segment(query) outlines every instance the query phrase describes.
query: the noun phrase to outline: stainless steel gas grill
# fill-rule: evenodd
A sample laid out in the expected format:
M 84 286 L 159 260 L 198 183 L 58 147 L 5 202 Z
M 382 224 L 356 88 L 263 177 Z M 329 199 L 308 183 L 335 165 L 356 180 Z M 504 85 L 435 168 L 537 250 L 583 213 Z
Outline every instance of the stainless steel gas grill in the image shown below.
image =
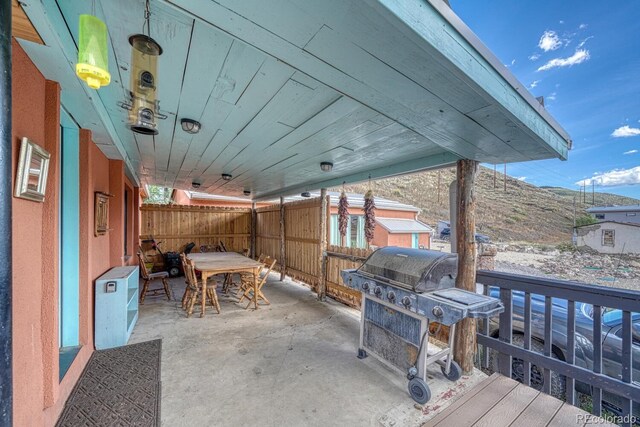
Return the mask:
M 436 251 L 394 247 L 384 247 L 373 252 L 359 269 L 342 270 L 343 281 L 347 286 L 361 291 L 363 296 L 358 358 L 364 358 L 370 354 L 386 364 L 406 374 L 409 380 L 409 392 L 416 402 L 423 404 L 430 400 L 430 390 L 425 381 L 427 366 L 434 363 L 439 364 L 445 377 L 452 381 L 458 380 L 462 374 L 458 364 L 452 360 L 456 323 L 465 318 L 488 318 L 500 313 L 505 309 L 498 299 L 455 288 L 458 260 L 456 255 Z M 443 348 L 429 344 L 429 322 L 434 322 L 450 327 L 448 343 Z

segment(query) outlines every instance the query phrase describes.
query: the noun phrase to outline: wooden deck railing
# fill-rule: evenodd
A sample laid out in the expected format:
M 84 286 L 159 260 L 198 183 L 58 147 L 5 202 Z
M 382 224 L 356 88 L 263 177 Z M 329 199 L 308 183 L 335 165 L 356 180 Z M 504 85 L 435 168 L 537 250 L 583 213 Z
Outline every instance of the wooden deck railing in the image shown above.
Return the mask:
M 480 323 L 478 336 L 480 363 L 483 368 L 491 368 L 510 378 L 513 374 L 527 385 L 536 386 L 536 375 L 541 373 L 542 391 L 552 394 L 552 375 L 566 380 L 566 391 L 559 396 L 557 389 L 553 394 L 574 405 L 577 403 L 576 389 L 592 397 L 592 414 L 601 415 L 604 409 L 622 425 L 631 425 L 640 421 L 640 343 L 634 340 L 634 326 L 637 334 L 640 317 L 640 292 L 550 279 L 515 275 L 490 271 L 478 271 L 477 282 L 484 285 L 484 292 L 500 298 L 506 309 L 499 317 L 499 321 L 485 320 Z

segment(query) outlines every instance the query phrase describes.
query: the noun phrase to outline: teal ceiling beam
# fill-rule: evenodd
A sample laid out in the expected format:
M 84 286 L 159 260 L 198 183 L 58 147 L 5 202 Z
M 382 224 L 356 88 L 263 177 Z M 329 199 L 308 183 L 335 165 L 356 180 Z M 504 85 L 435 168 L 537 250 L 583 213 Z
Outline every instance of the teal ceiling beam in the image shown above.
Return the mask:
M 40 58 L 48 65 L 38 67 L 46 78 L 57 81 L 62 85 L 61 102 L 81 127 L 91 129 L 97 123 L 85 123 L 77 120 L 78 116 L 86 114 L 82 109 L 91 108 L 96 114 L 105 130 L 108 137 L 125 164 L 125 172 L 137 187 L 141 184 L 136 171 L 119 137 L 109 114 L 97 92 L 89 88 L 75 76 L 75 65 L 77 58 L 77 48 L 57 5 L 56 1 L 44 1 L 28 0 L 22 2 L 27 15 L 45 43 L 44 46 L 21 40 L 21 44 L 31 59 Z
M 443 152 L 443 153 L 422 158 L 408 160 L 379 168 L 350 174 L 335 176 L 326 180 L 311 182 L 305 184 L 293 186 L 276 191 L 259 194 L 252 201 L 263 201 L 272 200 L 281 196 L 289 196 L 299 194 L 306 191 L 311 191 L 339 186 L 344 182 L 348 184 L 360 182 L 370 179 L 378 179 L 411 173 L 453 166 L 461 157 L 449 152 Z

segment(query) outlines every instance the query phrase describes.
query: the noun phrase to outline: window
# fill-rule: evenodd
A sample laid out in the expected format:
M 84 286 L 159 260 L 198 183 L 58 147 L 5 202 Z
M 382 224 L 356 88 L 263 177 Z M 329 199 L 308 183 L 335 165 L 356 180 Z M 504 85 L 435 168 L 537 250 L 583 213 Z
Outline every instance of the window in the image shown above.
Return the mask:
M 364 216 L 360 215 L 350 215 L 347 224 L 347 229 L 345 241 L 345 247 L 349 247 L 366 248 L 366 240 L 364 234 Z M 330 244 L 340 246 L 341 244 L 341 239 L 339 227 L 338 215 L 331 215 L 330 222 Z
M 602 220 L 606 219 L 605 218 L 605 214 L 599 213 L 601 214 L 595 214 L 595 219 Z
M 615 230 L 612 230 L 608 229 L 606 230 L 602 230 L 602 245 L 605 246 L 609 246 L 614 247 L 615 245 Z
M 339 230 L 338 215 L 332 214 L 330 218 L 330 245 L 341 246 L 341 238 Z
M 626 216 L 636 216 L 636 213 L 634 212 L 628 212 L 627 211 Z

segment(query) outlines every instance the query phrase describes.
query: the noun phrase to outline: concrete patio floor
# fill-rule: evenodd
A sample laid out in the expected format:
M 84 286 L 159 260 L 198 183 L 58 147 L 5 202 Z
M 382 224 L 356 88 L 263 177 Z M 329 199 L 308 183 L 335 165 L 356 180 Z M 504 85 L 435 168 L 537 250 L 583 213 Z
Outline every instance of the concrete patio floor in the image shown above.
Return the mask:
M 415 404 L 408 394 L 406 379 L 370 357 L 362 361 L 356 358 L 359 329 L 359 312 L 334 301 L 318 302 L 315 295 L 307 287 L 289 280 L 283 282 L 271 280 L 263 288 L 272 305 L 255 310 L 247 310 L 221 294 L 221 315 L 208 306 L 206 318 L 199 318 L 197 313 L 189 319 L 179 305 L 184 288 L 184 277 L 171 280 L 175 300 L 149 296 L 140 308 L 140 318 L 129 343 L 162 338 L 162 393 L 161 416 L 163 426 L 229 426 L 252 425 L 281 426 L 328 426 L 339 425 L 360 426 L 383 425 L 387 426 L 420 425 L 461 396 L 466 390 L 486 377 L 479 371 L 454 383 L 447 381 L 436 366 L 429 373 L 432 398 L 424 407 Z

